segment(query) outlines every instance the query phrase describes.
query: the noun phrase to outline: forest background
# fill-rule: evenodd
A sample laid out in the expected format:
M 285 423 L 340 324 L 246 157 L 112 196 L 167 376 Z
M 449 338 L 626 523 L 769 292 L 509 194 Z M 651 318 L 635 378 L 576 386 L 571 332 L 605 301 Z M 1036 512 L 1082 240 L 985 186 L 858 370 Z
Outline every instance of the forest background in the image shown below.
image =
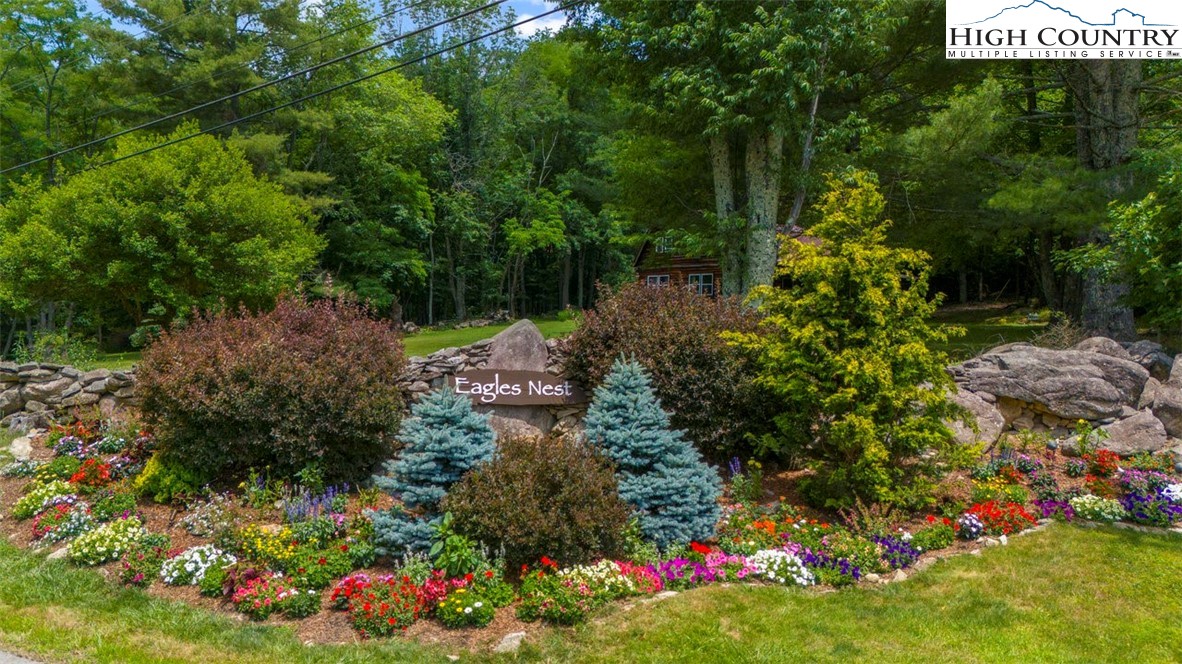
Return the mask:
M 737 296 L 773 279 L 778 229 L 812 226 L 826 174 L 859 169 L 874 172 L 887 202 L 892 244 L 926 251 L 934 263 L 936 287 L 952 301 L 1031 300 L 1114 337 L 1182 331 L 1182 188 L 1178 173 L 1179 65 L 1173 61 L 947 60 L 943 49 L 944 5 L 938 1 L 666 2 L 610 0 L 546 7 L 534 23 L 505 1 L 209 0 L 0 0 L 0 357 L 48 335 L 122 349 L 198 307 L 267 306 L 282 291 L 300 288 L 314 295 L 354 293 L 382 317 L 428 325 L 506 310 L 518 317 L 593 305 L 597 285 L 630 282 L 635 254 L 643 242 L 665 237 L 679 254 L 717 256 L 723 267 L 722 293 Z

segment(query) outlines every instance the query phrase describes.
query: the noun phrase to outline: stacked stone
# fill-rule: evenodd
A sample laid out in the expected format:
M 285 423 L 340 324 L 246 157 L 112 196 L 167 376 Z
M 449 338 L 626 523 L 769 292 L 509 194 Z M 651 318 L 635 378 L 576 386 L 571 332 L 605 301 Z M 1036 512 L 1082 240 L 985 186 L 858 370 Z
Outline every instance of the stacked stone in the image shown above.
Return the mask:
M 76 408 L 97 407 L 103 414 L 108 414 L 123 406 L 136 404 L 134 392 L 135 377 L 133 372 L 112 371 L 105 369 L 83 372 L 73 367 L 46 363 L 33 363 L 19 364 L 0 361 L 0 419 L 20 412 L 51 415 Z

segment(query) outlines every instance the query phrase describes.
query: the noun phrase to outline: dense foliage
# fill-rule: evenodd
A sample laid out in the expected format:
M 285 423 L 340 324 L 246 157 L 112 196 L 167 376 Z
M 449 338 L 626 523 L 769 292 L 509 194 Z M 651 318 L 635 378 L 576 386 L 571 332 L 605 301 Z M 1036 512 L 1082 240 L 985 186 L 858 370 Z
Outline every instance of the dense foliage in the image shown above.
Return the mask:
M 569 437 L 539 438 L 515 437 L 500 440 L 495 458 L 466 477 L 452 488 L 445 501 L 446 509 L 455 515 L 457 528 L 497 551 L 502 551 L 512 567 L 534 562 L 546 556 L 574 564 L 617 555 L 621 552 L 623 533 L 631 511 L 617 494 L 617 482 L 607 461 L 586 445 Z
M 820 505 L 849 506 L 859 497 L 867 501 L 914 505 L 928 499 L 938 454 L 920 459 L 922 453 L 950 450 L 951 437 L 942 420 L 953 412 L 944 392 L 952 383 L 944 369 L 946 357 L 931 350 L 930 343 L 946 340 L 947 332 L 927 322 L 939 300 L 928 300 L 929 261 L 924 253 L 885 245 L 887 222 L 881 219 L 884 202 L 870 174 L 858 171 L 830 181 L 831 189 L 819 204 L 820 222 L 811 230 L 823 244 L 784 243 L 778 274 L 787 286 L 754 291 L 765 319 L 761 333 L 733 336 L 742 347 L 759 354 L 759 385 L 776 404 L 776 433 L 763 438 L 768 450 L 810 458 L 817 472 L 805 484 L 807 494 Z
M 245 478 L 249 469 L 269 467 L 275 477 L 291 477 L 312 465 L 329 481 L 365 478 L 390 449 L 403 399 L 395 381 L 403 366 L 400 338 L 385 323 L 369 319 L 365 309 L 342 300 L 308 301 L 300 297 L 285 297 L 269 312 L 225 311 L 200 315 L 187 325 L 174 327 L 148 349 L 139 368 L 137 392 L 143 399 L 143 412 L 159 433 L 159 454 L 203 475 L 225 481 Z
M 570 337 L 567 369 L 571 376 L 594 388 L 602 383 L 618 358 L 636 360 L 651 374 L 653 386 L 663 405 L 669 409 L 672 426 L 684 431 L 706 456 L 722 458 L 748 450 L 748 438 L 764 430 L 770 416 L 765 399 L 760 398 L 753 380 L 757 369 L 747 353 L 723 340 L 723 332 L 755 332 L 760 317 L 733 299 L 704 297 L 682 288 L 655 288 L 633 283 L 600 297 L 594 309 L 585 312 L 583 323 Z
M 426 394 L 411 409 L 411 417 L 403 422 L 397 438 L 402 447 L 399 457 L 385 463 L 386 474 L 374 476 L 374 484 L 402 501 L 402 505 L 373 515 L 376 540 L 384 553 L 400 553 L 408 549 L 415 551 L 425 550 L 429 544 L 431 523 L 437 520 L 438 506 L 450 487 L 467 473 L 493 457 L 495 436 L 487 415 L 474 412 L 469 398 L 448 388 Z
M 638 363 L 617 360 L 601 386 L 595 390 L 594 398 L 586 417 L 586 440 L 597 448 L 615 465 L 620 497 L 635 510 L 644 536 L 662 547 L 711 538 L 718 515 L 717 501 L 720 495 L 720 480 L 716 470 L 702 462 L 699 454 L 678 429 L 669 429 L 669 418 L 656 397 L 647 372 Z

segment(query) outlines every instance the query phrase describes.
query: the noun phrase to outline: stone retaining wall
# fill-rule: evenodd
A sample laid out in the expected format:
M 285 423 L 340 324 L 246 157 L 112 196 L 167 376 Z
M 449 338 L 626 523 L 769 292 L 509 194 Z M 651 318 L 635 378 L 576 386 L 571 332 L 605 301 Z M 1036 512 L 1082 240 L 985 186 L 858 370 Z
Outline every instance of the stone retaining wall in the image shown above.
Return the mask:
M 105 369 L 83 372 L 73 367 L 54 364 L 18 363 L 0 363 L 0 422 L 25 415 L 28 426 L 42 426 L 49 418 L 78 409 L 97 408 L 105 416 L 124 406 L 137 405 L 134 370 L 112 372 Z M 419 396 L 444 384 L 448 376 L 464 371 L 488 368 L 495 344 L 511 344 L 524 338 L 530 345 L 531 362 L 556 377 L 563 374 L 567 357 L 559 340 L 542 341 L 540 332 L 530 321 L 522 321 L 498 335 L 463 347 L 446 348 L 426 356 L 409 358 L 406 368 L 398 378 L 398 383 L 409 401 L 417 400 Z M 568 430 L 578 425 L 585 406 L 540 407 L 532 427 L 544 433 L 553 429 Z
M 137 404 L 134 389 L 134 373 L 101 369 L 85 372 L 72 367 L 55 364 L 39 363 L 18 364 L 9 362 L 0 362 L 0 418 L 8 419 L 21 414 L 28 414 L 39 420 L 76 409 L 96 408 L 106 416 L 123 406 Z

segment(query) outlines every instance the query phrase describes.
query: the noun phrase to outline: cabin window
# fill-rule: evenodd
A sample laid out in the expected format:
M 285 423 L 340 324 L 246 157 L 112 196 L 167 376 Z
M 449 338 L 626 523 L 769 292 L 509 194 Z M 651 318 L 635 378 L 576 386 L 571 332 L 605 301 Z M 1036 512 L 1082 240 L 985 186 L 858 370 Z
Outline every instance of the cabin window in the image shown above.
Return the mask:
M 673 250 L 673 242 L 671 237 L 658 237 L 655 242 L 655 249 L 656 253 L 671 253 Z
M 690 289 L 698 294 L 709 295 L 714 295 L 714 275 L 711 273 L 703 273 L 699 274 L 692 274 L 688 275 L 688 284 Z
M 667 286 L 670 282 L 670 278 L 668 274 L 660 274 L 658 275 L 648 275 L 646 278 L 646 284 L 649 286 Z

